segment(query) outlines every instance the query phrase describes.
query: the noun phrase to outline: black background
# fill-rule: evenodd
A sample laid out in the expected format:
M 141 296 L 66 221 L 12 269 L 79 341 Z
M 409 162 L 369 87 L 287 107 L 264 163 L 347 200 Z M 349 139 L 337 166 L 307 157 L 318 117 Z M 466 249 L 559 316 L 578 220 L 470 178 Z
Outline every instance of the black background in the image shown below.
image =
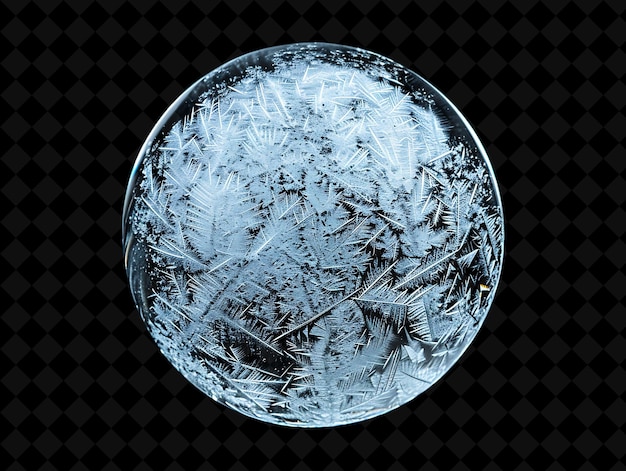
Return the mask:
M 220 2 L 10 1 L 0 8 L 3 48 L 2 92 L 3 270 L 7 275 L 2 284 L 3 424 L 3 461 L 9 470 L 68 469 L 330 469 L 624 469 L 626 406 L 624 272 L 625 197 L 626 5 L 622 0 L 600 2 L 568 1 L 469 2 L 413 1 L 224 1 Z M 240 416 L 206 398 L 172 369 L 149 338 L 130 297 L 122 264 L 120 221 L 125 186 L 138 148 L 167 106 L 195 80 L 230 58 L 262 47 L 311 39 L 360 46 L 390 57 L 421 74 L 449 97 L 472 123 L 484 143 L 499 181 L 505 206 L 507 249 L 503 276 L 497 298 L 481 332 L 460 363 L 429 392 L 384 417 L 337 429 L 301 430 L 269 426 Z

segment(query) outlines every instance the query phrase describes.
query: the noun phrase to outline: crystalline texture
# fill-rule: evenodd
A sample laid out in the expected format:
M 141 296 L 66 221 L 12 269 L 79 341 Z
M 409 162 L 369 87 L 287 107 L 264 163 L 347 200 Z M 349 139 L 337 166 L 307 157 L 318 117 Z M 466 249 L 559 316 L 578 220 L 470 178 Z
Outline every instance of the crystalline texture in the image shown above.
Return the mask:
M 277 424 L 308 427 L 340 425 L 374 417 L 408 402 L 441 377 L 464 351 L 485 318 L 500 275 L 503 239 L 500 201 L 489 163 L 473 133 L 451 105 L 423 79 L 384 58 L 358 49 L 322 44 L 301 44 L 260 51 L 235 60 L 203 78 L 175 103 L 153 132 L 140 153 L 128 190 L 124 226 L 127 269 L 134 297 L 144 321 L 162 352 L 187 379 L 215 400 L 249 416 Z

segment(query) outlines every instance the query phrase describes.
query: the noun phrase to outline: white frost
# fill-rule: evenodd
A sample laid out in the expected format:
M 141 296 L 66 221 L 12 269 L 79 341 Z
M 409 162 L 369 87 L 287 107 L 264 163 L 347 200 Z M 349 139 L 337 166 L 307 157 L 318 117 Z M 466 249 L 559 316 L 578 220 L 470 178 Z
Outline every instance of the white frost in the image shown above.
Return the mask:
M 135 295 L 145 301 L 144 319 L 165 354 L 191 381 L 215 399 L 252 416 L 275 423 L 324 426 L 364 419 L 412 399 L 443 374 L 441 351 L 449 355 L 448 366 L 456 359 L 486 314 L 487 296 L 480 287 L 497 284 L 502 229 L 484 164 L 473 145 L 453 138 L 433 104 L 374 72 L 326 63 L 299 60 L 265 71 L 250 68 L 236 83 L 204 95 L 192 114 L 172 128 L 155 151 L 145 157 L 131 215 L 131 229 L 146 258 L 144 292 Z

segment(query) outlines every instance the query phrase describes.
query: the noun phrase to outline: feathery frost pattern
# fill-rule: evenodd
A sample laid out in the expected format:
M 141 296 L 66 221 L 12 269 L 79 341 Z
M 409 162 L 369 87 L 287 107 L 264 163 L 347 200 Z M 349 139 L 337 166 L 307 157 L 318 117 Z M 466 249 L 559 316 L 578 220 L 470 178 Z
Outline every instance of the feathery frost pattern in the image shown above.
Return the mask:
M 441 107 L 441 97 L 403 82 L 395 66 L 359 50 L 330 54 L 318 46 L 274 54 L 271 66 L 250 65 L 235 78 L 218 83 L 202 82 L 206 90 L 185 117 L 168 128 L 142 158 L 127 219 L 132 239 L 128 266 L 133 292 L 146 325 L 166 357 L 194 384 L 212 398 L 247 415 L 272 423 L 309 427 L 336 425 L 371 418 L 411 400 L 444 374 L 472 340 L 485 317 L 500 275 L 503 235 L 498 193 L 486 162 L 471 135 Z

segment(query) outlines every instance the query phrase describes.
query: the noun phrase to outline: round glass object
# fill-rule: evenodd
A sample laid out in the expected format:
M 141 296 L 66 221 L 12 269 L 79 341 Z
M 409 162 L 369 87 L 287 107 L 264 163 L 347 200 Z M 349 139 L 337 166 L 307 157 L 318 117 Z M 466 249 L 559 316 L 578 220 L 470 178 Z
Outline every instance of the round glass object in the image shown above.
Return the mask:
M 260 50 L 234 59 L 198 80 L 166 111 L 141 149 L 131 175 L 124 208 L 123 232 L 126 268 L 134 300 L 151 336 L 167 359 L 191 383 L 219 403 L 261 421 L 294 427 L 325 427 L 347 424 L 379 416 L 412 400 L 438 380 L 455 364 L 477 333 L 492 302 L 501 271 L 503 252 L 503 214 L 493 170 L 476 135 L 455 107 L 425 79 L 389 59 L 363 49 L 323 43 L 302 43 Z

